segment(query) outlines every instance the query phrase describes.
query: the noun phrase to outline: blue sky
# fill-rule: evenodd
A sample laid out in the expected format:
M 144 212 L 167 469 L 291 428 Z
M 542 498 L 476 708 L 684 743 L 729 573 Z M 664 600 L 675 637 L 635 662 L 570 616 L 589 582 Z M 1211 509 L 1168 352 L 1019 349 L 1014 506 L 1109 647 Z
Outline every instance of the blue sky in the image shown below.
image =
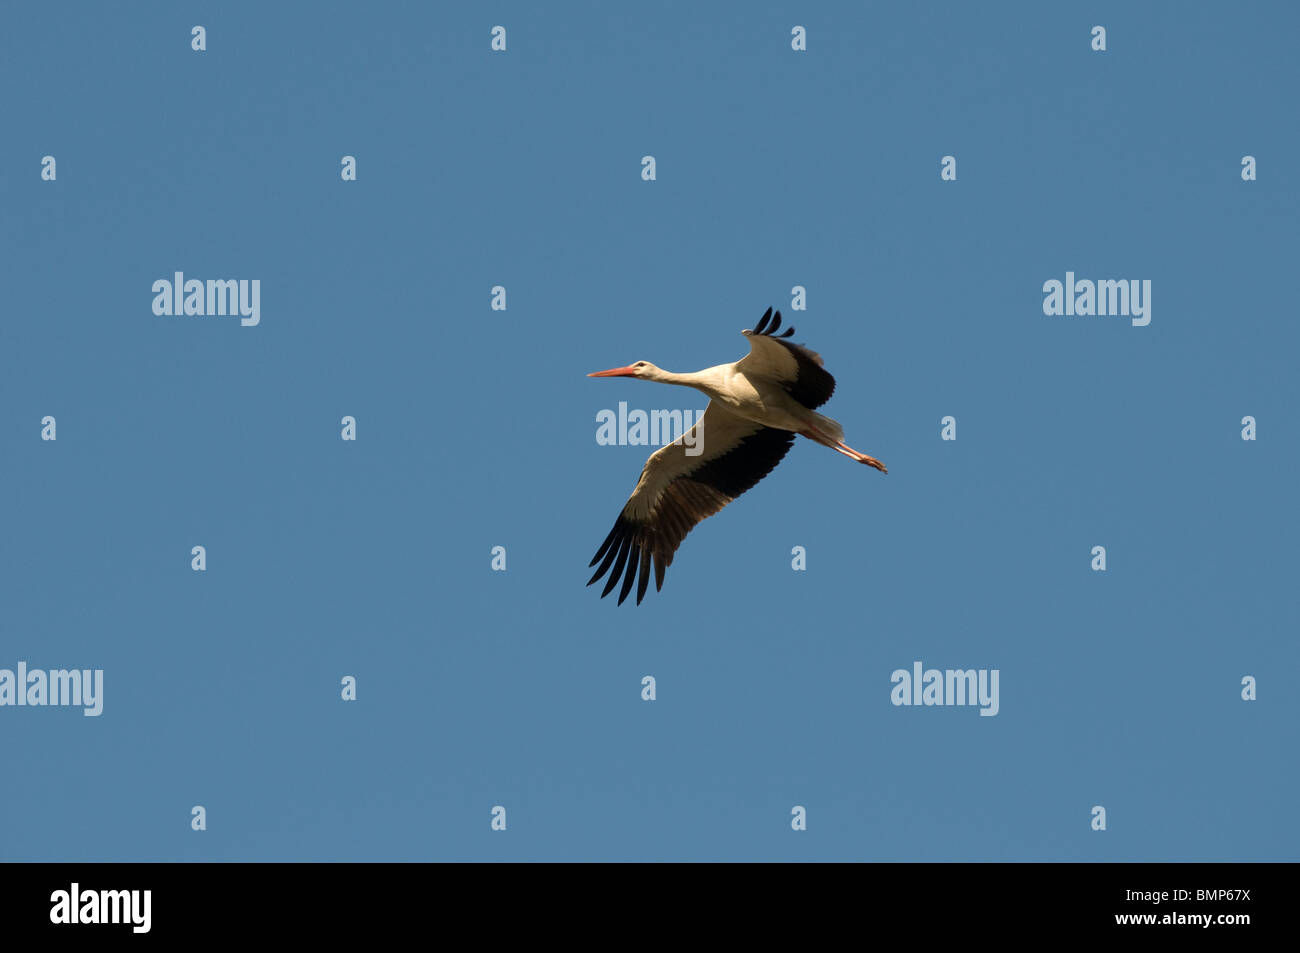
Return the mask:
M 0 430 L 6 504 L 0 543 L 0 667 L 104 669 L 104 711 L 0 707 L 9 782 L 0 786 L 0 858 L 22 860 L 1297 860 L 1297 694 L 1295 298 L 1297 11 L 1282 4 L 654 4 L 386 4 L 334 14 L 311 4 L 10 5 L 0 58 L 5 99 L 0 201 L 8 304 L 0 332 Z M 585 587 L 590 559 L 633 487 L 649 447 L 597 445 L 596 414 L 604 408 L 703 408 L 703 395 L 585 373 L 642 359 L 686 371 L 741 358 L 746 329 L 774 305 L 839 381 L 828 406 L 853 446 L 886 461 L 887 477 L 803 440 L 767 479 L 687 537 L 660 592 L 619 608 Z M 260 279 L 262 321 L 153 315 L 151 284 L 180 270 L 189 277 Z M 924 666 L 999 670 L 1001 711 L 890 705 L 892 671 Z M 1066 275 L 1152 281 L 1152 321 L 1044 315 L 1042 285 Z M 495 24 L 507 27 L 507 53 L 488 49 Z M 958 180 L 940 181 L 941 156 L 956 156 Z M 357 157 L 357 181 L 340 180 L 341 156 Z M 789 48 L 794 24 L 808 28 L 807 52 Z M 1241 180 L 1241 156 L 1257 157 L 1258 181 Z M 207 571 L 190 571 L 192 546 L 207 547 Z M 1107 51 L 1089 49 L 1094 24 L 1107 27 Z M 193 25 L 207 27 L 207 51 L 190 50 Z M 807 287 L 807 311 L 790 311 L 793 286 Z M 1093 546 L 1107 547 L 1107 571 L 1090 571 Z M 641 180 L 641 156 L 656 156 L 657 181 Z M 57 441 L 39 439 L 43 416 L 57 417 Z M 507 287 L 507 311 L 490 309 L 492 286 Z M 357 678 L 357 701 L 340 700 L 342 676 Z M 207 808 L 207 831 L 190 830 L 192 806 Z M 507 807 L 507 831 L 489 829 L 494 805 Z M 356 417 L 358 440 L 340 440 L 342 416 Z M 807 831 L 791 830 L 791 806 L 807 808 Z M 943 416 L 957 418 L 957 441 L 939 439 Z M 41 181 L 42 156 L 57 158 L 57 180 Z M 1258 700 L 1241 700 L 1243 676 L 1258 679 Z M 1258 440 L 1240 439 L 1244 415 L 1257 418 Z M 1107 830 L 1089 828 L 1094 805 L 1107 808 Z M 656 701 L 641 700 L 642 676 L 657 678 Z M 791 570 L 792 547 L 806 547 L 807 571 Z

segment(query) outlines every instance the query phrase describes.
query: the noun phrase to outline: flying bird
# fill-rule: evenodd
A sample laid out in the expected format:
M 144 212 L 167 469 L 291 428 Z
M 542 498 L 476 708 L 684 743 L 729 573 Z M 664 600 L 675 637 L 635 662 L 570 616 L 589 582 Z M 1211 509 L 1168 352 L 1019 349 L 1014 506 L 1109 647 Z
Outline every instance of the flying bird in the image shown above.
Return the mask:
M 621 606 L 636 582 L 638 605 L 647 591 L 652 563 L 657 591 L 662 588 L 664 574 L 682 540 L 697 523 L 719 511 L 774 470 L 800 435 L 885 473 L 885 464 L 844 444 L 841 424 L 814 410 L 830 399 L 836 384 L 817 353 L 787 340 L 795 331 L 792 327 L 780 334 L 781 314 L 768 309 L 755 329 L 741 331 L 749 339 L 750 353 L 738 361 L 690 373 L 672 373 L 645 361 L 593 373 L 588 377 L 628 377 L 692 387 L 711 398 L 703 415 L 690 432 L 652 454 L 646 462 L 637 485 L 589 566 L 599 565 L 587 586 L 609 573 L 601 598 L 608 595 L 622 578 L 618 601 Z

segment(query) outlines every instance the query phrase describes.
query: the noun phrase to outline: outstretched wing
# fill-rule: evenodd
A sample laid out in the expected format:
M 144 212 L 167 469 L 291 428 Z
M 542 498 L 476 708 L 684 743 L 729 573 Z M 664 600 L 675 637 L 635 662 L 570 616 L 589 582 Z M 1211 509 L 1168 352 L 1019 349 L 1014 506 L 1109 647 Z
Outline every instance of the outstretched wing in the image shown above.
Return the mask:
M 609 573 L 601 598 L 609 594 L 622 576 L 618 603 L 622 605 L 637 577 L 637 604 L 646 595 L 652 562 L 657 590 L 661 589 L 665 571 L 682 540 L 698 522 L 716 513 L 771 472 L 793 445 L 795 433 L 769 428 L 734 415 L 712 400 L 700 421 L 687 434 L 653 453 L 645 464 L 639 482 L 590 565 L 598 566 L 588 585 Z
M 830 400 L 835 387 L 834 377 L 824 370 L 822 358 L 815 352 L 784 339 L 795 333 L 792 326 L 779 336 L 775 335 L 781 324 L 781 314 L 768 308 L 755 330 L 744 332 L 750 343 L 751 352 L 735 364 L 738 370 L 748 375 L 765 377 L 779 383 L 797 402 L 810 409 L 818 407 Z

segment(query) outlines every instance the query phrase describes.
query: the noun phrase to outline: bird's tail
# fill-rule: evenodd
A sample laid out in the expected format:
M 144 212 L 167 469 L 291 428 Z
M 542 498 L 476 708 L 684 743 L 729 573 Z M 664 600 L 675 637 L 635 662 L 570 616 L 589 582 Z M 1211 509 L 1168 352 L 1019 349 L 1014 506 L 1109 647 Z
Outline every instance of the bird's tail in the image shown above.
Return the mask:
M 833 419 L 813 411 L 811 413 L 815 426 L 834 440 L 842 442 L 845 436 L 843 428 L 838 422 Z

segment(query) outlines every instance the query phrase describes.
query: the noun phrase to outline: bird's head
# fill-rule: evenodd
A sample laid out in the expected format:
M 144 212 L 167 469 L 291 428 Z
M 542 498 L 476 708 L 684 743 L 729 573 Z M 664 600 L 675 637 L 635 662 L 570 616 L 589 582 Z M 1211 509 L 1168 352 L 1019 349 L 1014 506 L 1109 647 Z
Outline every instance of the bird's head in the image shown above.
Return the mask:
M 650 380 L 654 380 L 661 372 L 659 368 L 650 362 L 639 361 L 630 365 L 592 373 L 588 374 L 589 377 L 611 377 L 624 376 Z

